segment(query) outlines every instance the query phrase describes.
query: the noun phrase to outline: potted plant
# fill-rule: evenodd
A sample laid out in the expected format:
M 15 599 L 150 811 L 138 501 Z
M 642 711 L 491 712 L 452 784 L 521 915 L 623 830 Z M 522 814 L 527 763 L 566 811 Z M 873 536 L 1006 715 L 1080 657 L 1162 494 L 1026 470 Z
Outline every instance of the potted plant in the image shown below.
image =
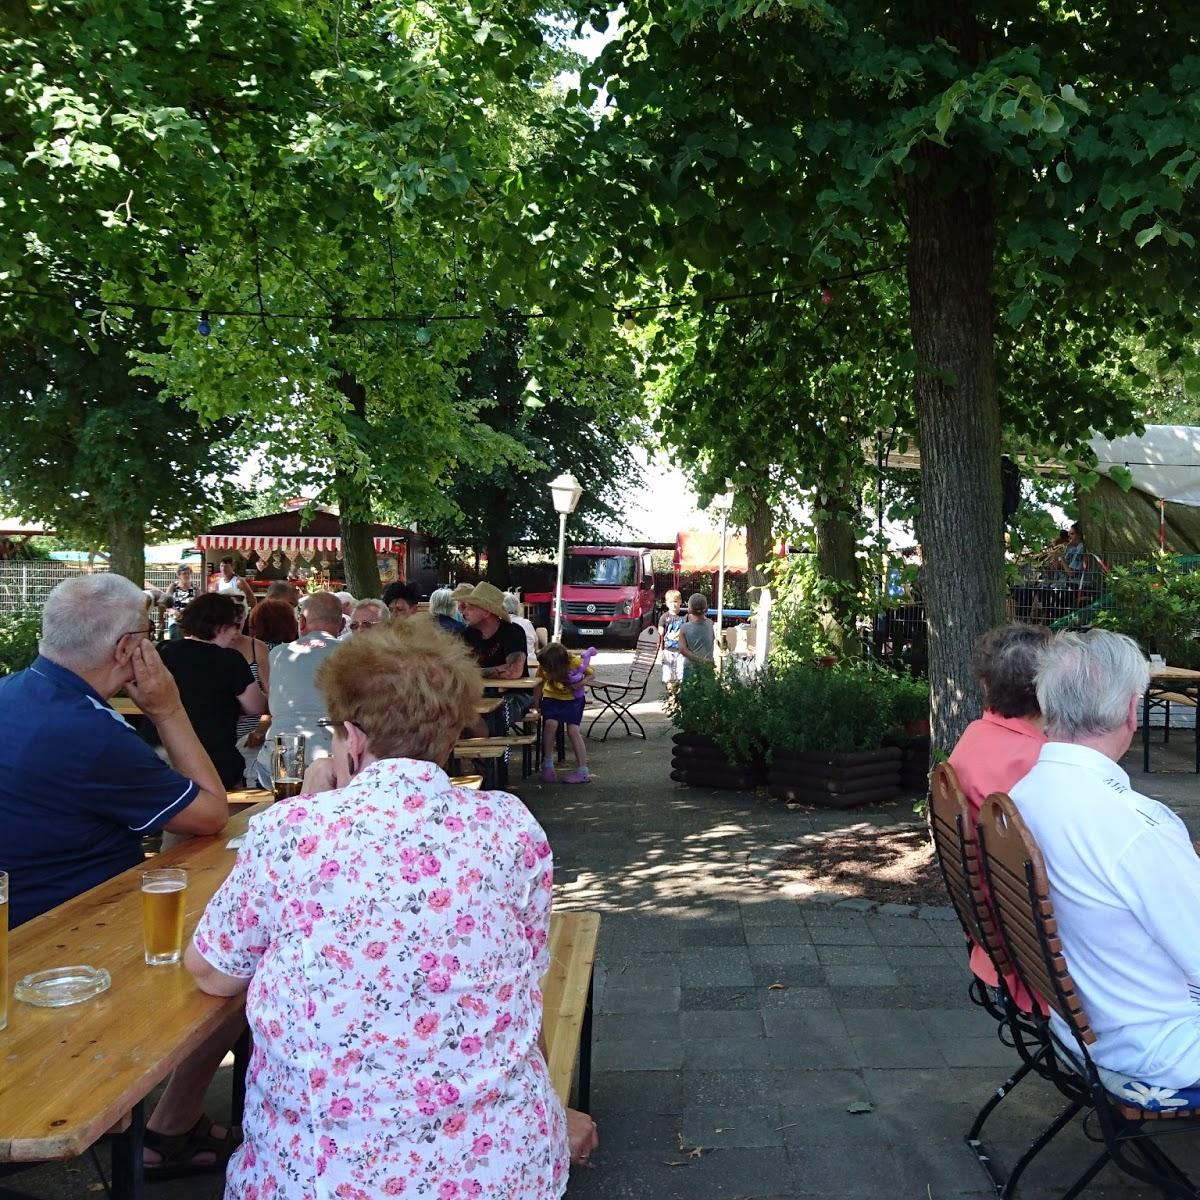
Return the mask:
M 673 739 L 671 779 L 691 786 L 743 789 L 755 787 L 763 781 L 764 773 L 761 736 L 758 726 L 760 680 L 741 677 L 731 664 L 724 672 L 704 669 L 691 672 L 666 702 L 667 711 L 678 730 Z
M 773 796 L 837 809 L 893 799 L 901 793 L 904 752 L 898 745 L 886 745 L 887 735 L 895 731 L 903 713 L 914 709 L 916 692 L 892 673 L 844 664 L 836 669 L 814 669 L 796 665 L 771 677 L 765 686 L 764 727 L 768 764 L 768 785 Z

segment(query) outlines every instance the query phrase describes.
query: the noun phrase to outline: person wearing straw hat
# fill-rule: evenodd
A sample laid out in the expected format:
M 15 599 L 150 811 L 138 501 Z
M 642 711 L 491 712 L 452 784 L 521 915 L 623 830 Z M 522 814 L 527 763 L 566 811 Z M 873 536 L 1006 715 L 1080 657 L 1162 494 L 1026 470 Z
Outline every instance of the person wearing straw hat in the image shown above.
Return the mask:
M 503 593 L 491 583 L 481 582 L 462 600 L 462 610 L 467 623 L 466 640 L 480 667 L 484 679 L 520 679 L 526 676 L 527 645 L 524 629 L 511 622 L 503 603 Z M 520 720 L 532 705 L 532 692 L 509 692 L 502 708 L 507 725 Z

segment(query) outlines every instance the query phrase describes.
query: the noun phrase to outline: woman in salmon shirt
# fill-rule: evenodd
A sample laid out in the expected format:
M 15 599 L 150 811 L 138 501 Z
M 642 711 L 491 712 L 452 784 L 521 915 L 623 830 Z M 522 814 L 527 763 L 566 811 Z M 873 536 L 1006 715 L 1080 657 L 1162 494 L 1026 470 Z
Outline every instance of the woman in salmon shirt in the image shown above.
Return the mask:
M 1035 689 L 1038 656 L 1051 637 L 1048 627 L 1012 623 L 993 628 L 979 638 L 972 656 L 972 671 L 984 691 L 984 714 L 968 726 L 949 757 L 971 811 L 973 823 L 977 823 L 983 803 L 992 792 L 1008 792 L 1033 767 L 1046 740 Z M 999 986 L 996 971 L 982 946 L 972 946 L 970 968 L 983 983 L 991 987 Z M 1022 1011 L 1032 1011 L 1031 1000 L 1015 975 L 1004 980 L 1010 995 Z

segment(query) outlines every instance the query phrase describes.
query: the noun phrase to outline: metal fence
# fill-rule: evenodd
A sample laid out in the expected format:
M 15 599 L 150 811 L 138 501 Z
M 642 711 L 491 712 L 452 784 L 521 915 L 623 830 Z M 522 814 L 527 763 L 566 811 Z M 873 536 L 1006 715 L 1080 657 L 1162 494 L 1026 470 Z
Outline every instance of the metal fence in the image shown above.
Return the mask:
M 52 560 L 0 560 L 0 616 L 24 609 L 41 609 L 49 592 L 60 581 L 83 574 L 108 573 L 107 564 L 68 563 Z M 171 566 L 147 566 L 145 583 L 164 589 L 172 585 L 176 577 L 176 569 Z

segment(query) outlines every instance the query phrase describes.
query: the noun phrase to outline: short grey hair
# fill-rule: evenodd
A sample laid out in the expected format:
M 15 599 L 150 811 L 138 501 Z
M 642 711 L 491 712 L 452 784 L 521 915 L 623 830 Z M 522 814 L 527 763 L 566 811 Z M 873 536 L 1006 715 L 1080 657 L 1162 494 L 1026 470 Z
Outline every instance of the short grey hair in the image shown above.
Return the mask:
M 1040 655 L 1036 676 L 1036 691 L 1049 739 L 1071 742 L 1083 737 L 1107 734 L 1121 727 L 1128 712 L 1130 700 L 1146 691 L 1150 678 L 1149 665 L 1137 643 L 1130 637 L 1105 630 L 1093 629 L 1085 632 L 1066 631 L 1054 636 Z
M 514 616 L 518 615 L 520 604 L 519 596 L 511 592 L 505 592 L 502 597 L 502 604 L 505 610 L 510 616 Z
M 456 613 L 457 603 L 454 599 L 454 591 L 449 588 L 439 588 L 431 593 L 428 604 L 430 614 L 434 616 L 446 616 L 454 618 Z
M 39 646 L 40 653 L 49 660 L 75 672 L 96 670 L 109 664 L 121 635 L 147 629 L 146 597 L 142 589 L 124 577 L 109 572 L 68 578 L 57 584 L 47 596 L 42 616 L 42 634 Z
M 357 599 L 353 594 L 347 591 L 338 591 L 334 593 L 342 604 L 346 603 L 357 604 Z
M 369 609 L 377 611 L 381 616 L 381 620 L 385 622 L 391 618 L 390 610 L 383 603 L 380 599 L 372 598 L 366 598 L 356 602 L 351 615 L 352 617 L 361 611 Z

